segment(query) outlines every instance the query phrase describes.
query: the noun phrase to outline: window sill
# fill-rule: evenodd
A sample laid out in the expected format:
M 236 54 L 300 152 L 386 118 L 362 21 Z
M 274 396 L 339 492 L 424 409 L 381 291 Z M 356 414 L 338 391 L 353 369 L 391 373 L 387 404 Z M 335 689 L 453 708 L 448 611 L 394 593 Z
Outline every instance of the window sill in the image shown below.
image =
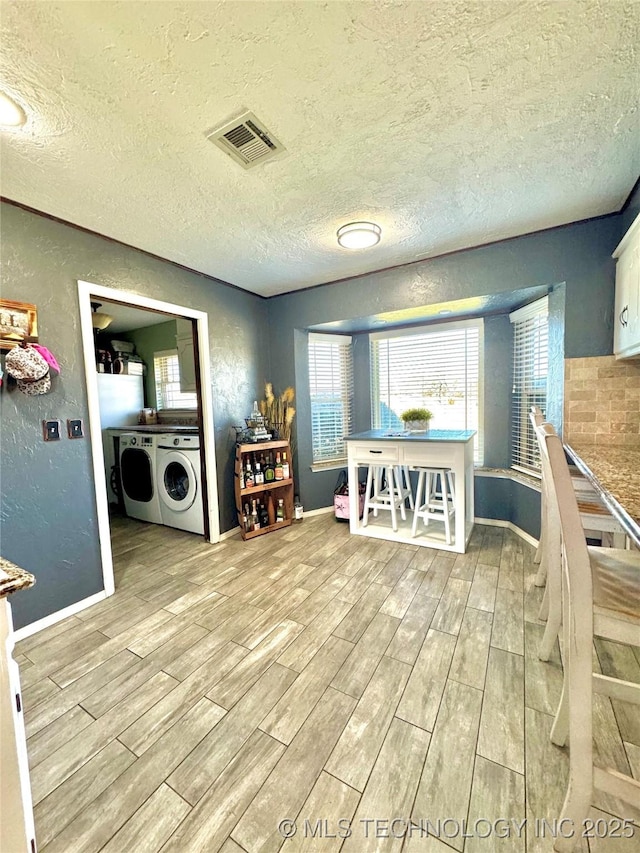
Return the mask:
M 315 473 L 325 471 L 345 469 L 347 466 L 347 461 L 346 457 L 343 461 L 339 461 L 328 463 L 318 463 L 310 465 L 310 470 Z
M 531 474 L 521 472 L 513 468 L 508 469 L 496 468 L 476 467 L 474 472 L 476 477 L 486 477 L 502 479 L 508 479 L 526 486 L 537 491 L 541 491 L 541 479 Z

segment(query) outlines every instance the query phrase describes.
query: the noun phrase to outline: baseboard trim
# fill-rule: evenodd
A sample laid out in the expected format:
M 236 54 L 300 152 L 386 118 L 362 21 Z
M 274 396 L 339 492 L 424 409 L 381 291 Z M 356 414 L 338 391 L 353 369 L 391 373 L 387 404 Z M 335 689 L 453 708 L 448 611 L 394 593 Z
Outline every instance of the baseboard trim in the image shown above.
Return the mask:
M 308 517 L 313 516 L 330 513 L 334 511 L 334 507 L 333 504 L 329 506 L 307 511 L 304 512 L 304 517 Z
M 223 541 L 233 537 L 240 533 L 240 527 L 236 526 L 230 530 L 220 534 L 219 541 Z
M 476 517 L 474 523 L 505 528 L 510 530 L 532 546 L 537 548 L 538 544 L 538 540 L 511 522 L 506 520 L 482 518 Z M 308 511 L 305 511 L 305 517 L 330 513 L 334 511 L 334 505 Z
M 76 614 L 107 598 L 108 594 L 104 590 L 75 603 L 63 609 L 19 629 L 14 632 L 15 641 L 17 642 L 41 631 L 68 617 Z
M 539 541 L 516 525 L 509 521 L 497 519 L 479 518 L 474 518 L 474 523 L 505 528 L 510 530 L 529 544 L 536 548 L 537 548 Z

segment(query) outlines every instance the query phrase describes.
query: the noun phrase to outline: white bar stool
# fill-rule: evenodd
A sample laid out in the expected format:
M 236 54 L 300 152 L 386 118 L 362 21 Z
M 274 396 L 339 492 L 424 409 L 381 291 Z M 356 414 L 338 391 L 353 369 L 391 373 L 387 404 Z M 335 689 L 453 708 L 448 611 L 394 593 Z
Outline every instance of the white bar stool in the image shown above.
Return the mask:
M 409 471 L 409 466 L 405 465 L 399 465 L 394 467 L 396 468 L 396 476 L 398 485 L 401 492 L 408 501 L 410 510 L 414 510 L 414 502 Z
M 369 465 L 367 476 L 366 495 L 363 513 L 362 527 L 366 527 L 368 523 L 368 514 L 371 509 L 376 518 L 380 509 L 391 511 L 392 530 L 396 533 L 398 529 L 397 512 L 399 508 L 402 520 L 406 520 L 405 502 L 408 496 L 413 500 L 410 489 L 403 485 L 403 476 L 398 465 Z M 383 487 L 383 477 L 386 483 Z
M 444 522 L 446 541 L 448 545 L 452 545 L 451 520 L 455 513 L 455 494 L 453 472 L 448 468 L 428 468 L 415 466 L 411 469 L 419 472 L 411 534 L 412 538 L 416 536 L 418 519 L 422 518 L 426 527 L 431 519 Z

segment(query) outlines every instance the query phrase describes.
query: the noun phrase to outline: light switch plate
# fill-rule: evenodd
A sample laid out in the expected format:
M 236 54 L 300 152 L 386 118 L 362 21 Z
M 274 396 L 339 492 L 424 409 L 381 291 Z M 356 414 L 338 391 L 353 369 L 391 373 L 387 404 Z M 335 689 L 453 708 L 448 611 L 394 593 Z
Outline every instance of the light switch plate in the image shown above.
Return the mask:
M 83 420 L 78 418 L 79 419 L 67 419 L 67 427 L 68 437 L 72 439 L 84 437 Z
M 58 441 L 61 437 L 61 421 L 56 419 L 42 421 L 43 437 L 45 441 Z

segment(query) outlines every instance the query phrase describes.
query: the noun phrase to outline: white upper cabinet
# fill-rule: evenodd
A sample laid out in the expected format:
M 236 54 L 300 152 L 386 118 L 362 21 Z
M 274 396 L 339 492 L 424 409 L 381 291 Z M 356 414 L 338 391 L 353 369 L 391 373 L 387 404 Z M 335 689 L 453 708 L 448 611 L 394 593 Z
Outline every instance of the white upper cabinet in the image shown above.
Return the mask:
M 194 352 L 192 321 L 187 319 L 177 319 L 176 340 L 176 345 L 180 370 L 180 389 L 182 393 L 189 392 L 193 392 L 197 391 Z
M 640 357 L 640 215 L 638 215 L 613 254 L 617 261 L 616 270 L 615 310 L 614 325 L 614 354 L 619 358 Z

